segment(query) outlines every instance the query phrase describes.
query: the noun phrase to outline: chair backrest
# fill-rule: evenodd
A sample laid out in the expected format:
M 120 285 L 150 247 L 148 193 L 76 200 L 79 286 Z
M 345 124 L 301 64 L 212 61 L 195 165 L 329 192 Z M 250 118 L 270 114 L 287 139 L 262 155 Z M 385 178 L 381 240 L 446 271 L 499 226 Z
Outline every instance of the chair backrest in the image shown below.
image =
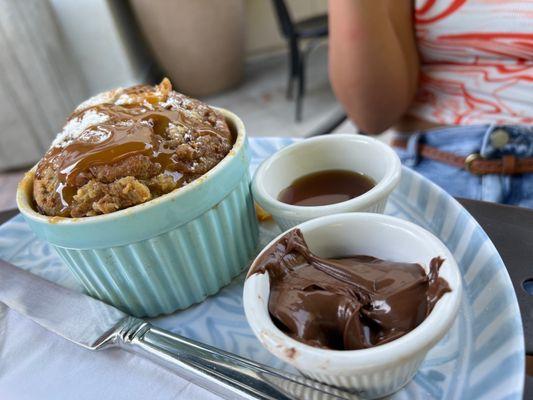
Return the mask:
M 284 0 L 272 0 L 277 16 L 279 25 L 283 36 L 288 37 L 292 37 L 295 33 L 293 21 L 289 10 Z

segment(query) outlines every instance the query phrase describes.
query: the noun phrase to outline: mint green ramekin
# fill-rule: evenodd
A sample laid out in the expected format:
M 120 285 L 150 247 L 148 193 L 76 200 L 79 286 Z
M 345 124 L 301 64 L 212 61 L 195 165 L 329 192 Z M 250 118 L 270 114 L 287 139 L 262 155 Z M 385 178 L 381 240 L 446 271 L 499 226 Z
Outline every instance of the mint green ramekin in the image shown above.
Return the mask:
M 28 172 L 20 183 L 17 192 L 17 202 L 19 209 L 36 235 L 54 248 L 89 294 L 137 317 L 154 316 L 186 308 L 219 291 L 244 269 L 255 253 L 258 241 L 258 225 L 250 192 L 249 157 L 245 128 L 240 118 L 227 110 L 219 109 L 236 135 L 236 141 L 230 153 L 216 166 L 200 178 L 181 188 L 145 203 L 109 214 L 82 218 L 45 217 L 34 210 L 32 193 L 35 168 Z

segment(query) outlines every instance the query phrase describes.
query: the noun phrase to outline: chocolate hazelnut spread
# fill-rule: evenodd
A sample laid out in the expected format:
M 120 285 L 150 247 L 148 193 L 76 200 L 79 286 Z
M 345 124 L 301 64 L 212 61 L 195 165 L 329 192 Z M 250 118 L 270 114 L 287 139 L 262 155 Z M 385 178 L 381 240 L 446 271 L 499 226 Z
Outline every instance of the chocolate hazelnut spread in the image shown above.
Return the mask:
M 217 164 L 231 149 L 233 138 L 223 116 L 200 101 L 191 99 L 172 90 L 170 82 L 166 79 L 157 86 L 142 85 L 106 92 L 81 104 L 68 119 L 62 132 L 38 165 L 35 178 L 34 195 L 38 210 L 44 214 L 75 217 L 103 214 L 144 202 L 182 186 L 199 177 Z
M 428 275 L 420 264 L 388 261 L 365 255 L 329 259 L 316 256 L 309 249 L 300 230 L 296 229 L 286 234 L 266 251 L 255 263 L 249 274 L 268 272 L 270 280 L 269 312 L 275 324 L 286 334 L 299 341 L 317 347 L 338 350 L 351 350 L 368 348 L 389 342 L 402 336 L 414 329 L 428 316 L 439 299 L 451 290 L 446 280 L 438 276 L 443 259 L 436 257 L 431 260 Z

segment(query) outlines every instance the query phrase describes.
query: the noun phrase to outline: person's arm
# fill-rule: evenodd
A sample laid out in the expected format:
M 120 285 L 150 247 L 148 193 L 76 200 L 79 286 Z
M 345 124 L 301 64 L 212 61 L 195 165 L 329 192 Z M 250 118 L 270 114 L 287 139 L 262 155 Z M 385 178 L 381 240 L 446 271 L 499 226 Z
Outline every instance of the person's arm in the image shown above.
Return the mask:
M 373 134 L 379 133 L 390 127 L 406 112 L 414 97 L 418 83 L 419 64 L 412 19 L 412 0 L 329 0 L 329 37 L 330 49 L 329 62 L 330 78 L 335 94 L 344 107 L 348 115 L 362 132 Z

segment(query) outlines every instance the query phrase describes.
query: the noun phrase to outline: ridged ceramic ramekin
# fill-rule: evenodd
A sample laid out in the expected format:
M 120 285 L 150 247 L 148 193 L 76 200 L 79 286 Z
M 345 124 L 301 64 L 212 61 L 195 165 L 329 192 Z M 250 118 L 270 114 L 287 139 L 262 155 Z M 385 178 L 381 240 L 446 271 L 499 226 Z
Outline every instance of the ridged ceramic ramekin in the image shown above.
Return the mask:
M 279 358 L 295 367 L 305 375 L 326 383 L 354 390 L 364 398 L 380 398 L 397 391 L 412 379 L 429 350 L 439 342 L 450 328 L 457 315 L 462 295 L 461 276 L 457 265 L 452 255 L 442 242 L 429 232 L 410 222 L 389 216 L 369 213 L 347 213 L 327 216 L 308 221 L 298 226 L 311 250 L 322 257 L 340 257 L 360 254 L 369 255 L 393 261 L 420 263 L 427 271 L 432 258 L 439 256 L 445 259 L 438 274 L 446 279 L 452 291 L 442 297 L 425 320 L 413 330 L 396 340 L 371 348 L 359 350 L 330 350 L 313 347 L 292 339 L 275 326 L 268 311 L 270 287 L 268 274 L 253 274 L 245 280 L 243 301 L 246 317 L 254 333 L 266 349 Z M 271 247 L 285 232 L 268 244 L 265 249 Z M 261 251 L 256 260 L 263 256 Z
M 283 231 L 305 221 L 325 215 L 347 212 L 368 212 L 383 213 L 388 197 L 398 184 L 401 176 L 401 163 L 394 150 L 382 142 L 368 136 L 348 134 L 333 134 L 299 141 L 282 149 L 263 162 L 256 171 L 252 184 L 252 189 L 255 201 L 270 214 Z M 279 193 L 299 177 L 319 171 L 336 169 L 355 171 L 370 177 L 377 183 L 371 190 L 355 198 L 343 202 L 321 206 L 298 206 L 284 203 L 278 200 Z
M 235 144 L 229 154 L 215 167 L 200 178 L 181 188 L 145 203 L 109 214 L 82 218 L 63 218 L 43 216 L 34 210 L 32 193 L 34 170 L 28 172 L 19 185 L 17 193 L 18 207 L 33 231 L 55 249 L 90 295 L 115 306 L 135 316 L 154 316 L 186 308 L 217 292 L 243 270 L 255 253 L 258 240 L 258 226 L 250 191 L 249 158 L 244 124 L 236 115 L 226 110 L 220 109 L 236 136 Z

